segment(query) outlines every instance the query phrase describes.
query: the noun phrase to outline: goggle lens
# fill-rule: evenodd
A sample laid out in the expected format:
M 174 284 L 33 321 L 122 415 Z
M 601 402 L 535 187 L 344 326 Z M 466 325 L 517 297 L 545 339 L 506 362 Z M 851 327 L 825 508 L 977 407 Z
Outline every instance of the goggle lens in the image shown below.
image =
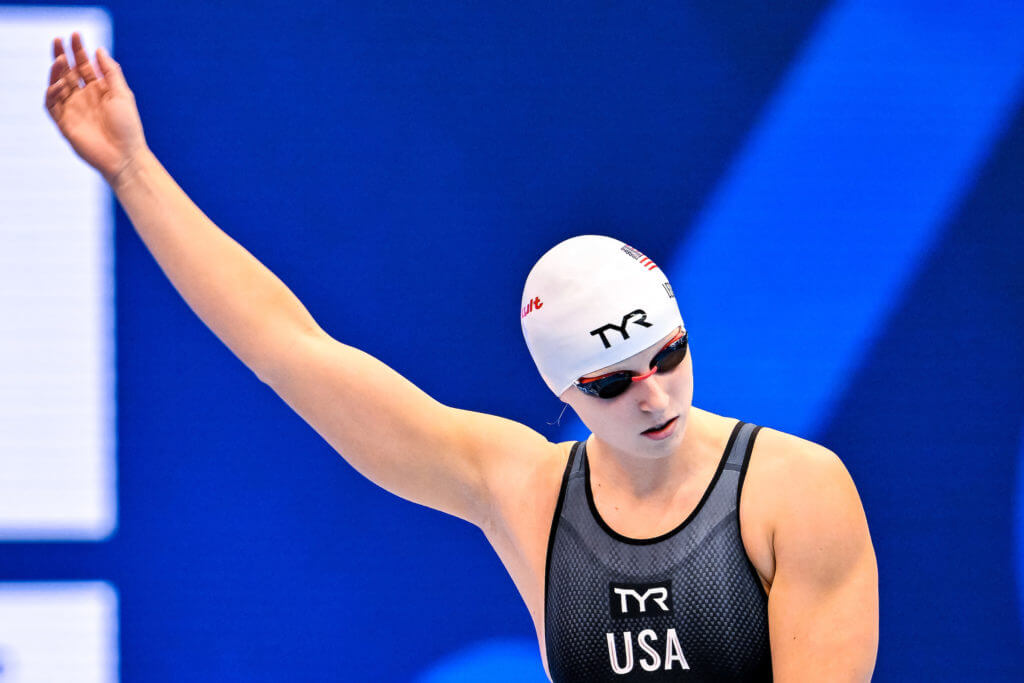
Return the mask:
M 649 366 L 651 372 L 641 375 L 631 371 L 620 371 L 593 378 L 580 379 L 575 384 L 582 392 L 604 399 L 614 398 L 624 393 L 634 382 L 643 380 L 655 372 L 669 372 L 678 366 L 685 358 L 688 347 L 688 335 L 684 329 L 660 350 L 652 360 Z

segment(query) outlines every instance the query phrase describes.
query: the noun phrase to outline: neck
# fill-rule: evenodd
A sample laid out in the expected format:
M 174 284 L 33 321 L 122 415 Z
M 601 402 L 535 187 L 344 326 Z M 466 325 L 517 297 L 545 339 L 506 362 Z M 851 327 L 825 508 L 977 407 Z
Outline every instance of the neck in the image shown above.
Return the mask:
M 655 502 L 673 497 L 687 481 L 717 463 L 722 453 L 716 453 L 717 444 L 716 435 L 711 428 L 711 419 L 715 416 L 695 407 L 690 407 L 679 443 L 671 452 L 662 456 L 650 455 L 639 455 L 616 449 L 593 436 L 588 440 L 587 451 L 590 462 L 592 481 L 596 484 L 635 498 Z

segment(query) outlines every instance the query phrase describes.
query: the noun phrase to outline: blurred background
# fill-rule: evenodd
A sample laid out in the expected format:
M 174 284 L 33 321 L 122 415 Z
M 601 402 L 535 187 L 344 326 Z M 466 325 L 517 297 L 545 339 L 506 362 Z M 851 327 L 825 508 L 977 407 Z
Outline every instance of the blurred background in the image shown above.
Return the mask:
M 698 407 L 815 439 L 840 455 L 858 484 L 878 556 L 882 607 L 877 681 L 1024 681 L 1024 271 L 1021 267 L 1024 217 L 1024 3 L 845 0 L 773 3 L 521 3 L 135 2 L 116 0 L 97 10 L 73 3 L 0 6 L 0 503 L 0 681 L 542 681 L 540 661 L 528 612 L 482 534 L 468 524 L 395 498 L 360 477 L 209 334 L 169 286 L 98 178 L 60 141 L 42 109 L 51 37 L 82 28 L 90 48 L 110 46 L 135 93 L 151 148 L 207 214 L 280 276 L 333 336 L 379 357 L 443 403 L 518 419 L 555 441 L 582 437 L 584 431 L 542 384 L 523 344 L 518 319 L 522 282 L 535 259 L 560 240 L 581 233 L 611 234 L 642 250 L 670 274 L 691 338 Z

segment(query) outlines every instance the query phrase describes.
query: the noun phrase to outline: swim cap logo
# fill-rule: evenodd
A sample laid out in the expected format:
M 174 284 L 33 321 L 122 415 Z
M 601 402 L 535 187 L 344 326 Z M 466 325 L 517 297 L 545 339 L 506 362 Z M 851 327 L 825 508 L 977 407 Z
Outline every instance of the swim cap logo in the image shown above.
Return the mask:
M 646 313 L 641 309 L 637 309 L 623 316 L 620 326 L 613 323 L 607 324 L 597 329 L 590 331 L 590 336 L 600 336 L 605 348 L 610 348 L 611 344 L 605 334 L 606 331 L 613 330 L 618 331 L 624 340 L 629 340 L 629 334 L 626 327 L 629 322 L 645 327 L 652 327 L 652 323 L 646 322 Z M 632 319 L 636 316 L 640 316 L 636 319 Z
M 543 305 L 539 296 L 529 301 L 527 305 L 522 307 L 521 314 L 521 319 L 526 317 L 529 313 L 542 307 Z
M 657 268 L 657 265 L 649 258 L 634 248 L 628 245 L 623 245 L 620 250 L 635 260 L 639 262 L 639 264 L 648 270 L 651 271 Z

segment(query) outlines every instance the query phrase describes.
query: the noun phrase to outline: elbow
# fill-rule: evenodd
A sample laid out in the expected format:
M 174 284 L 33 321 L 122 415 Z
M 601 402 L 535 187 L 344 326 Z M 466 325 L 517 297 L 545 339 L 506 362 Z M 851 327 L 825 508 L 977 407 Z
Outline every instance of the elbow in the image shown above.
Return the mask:
M 309 350 L 316 340 L 327 335 L 318 327 L 314 325 L 310 327 L 291 330 L 287 334 L 271 331 L 262 338 L 255 340 L 251 355 L 242 359 L 246 365 L 261 382 L 276 390 L 291 377 L 295 374 L 298 362 L 304 357 L 308 357 Z

